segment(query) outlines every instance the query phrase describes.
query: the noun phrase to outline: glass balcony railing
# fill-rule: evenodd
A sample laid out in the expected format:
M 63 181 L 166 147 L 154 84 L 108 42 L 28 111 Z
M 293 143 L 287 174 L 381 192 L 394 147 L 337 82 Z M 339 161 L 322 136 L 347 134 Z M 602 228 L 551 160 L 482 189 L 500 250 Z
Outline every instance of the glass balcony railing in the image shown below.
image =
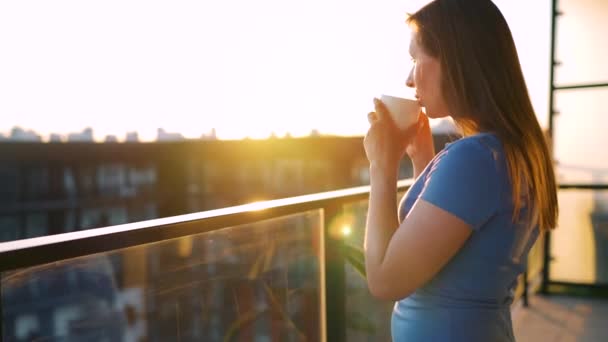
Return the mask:
M 391 339 L 388 318 L 393 303 L 381 302 L 370 297 L 365 281 L 362 245 L 369 186 L 258 203 L 180 216 L 4 243 L 0 244 L 2 341 L 69 341 L 73 340 L 110 341 L 372 341 Z M 543 243 L 538 243 L 530 256 L 530 284 L 537 284 L 543 269 Z M 408 189 L 411 179 L 399 182 L 400 196 Z M 525 295 L 524 276 L 517 295 Z
M 560 215 L 558 223 L 558 228 L 547 237 L 549 247 L 546 254 L 545 267 L 546 272 L 545 291 L 553 293 L 563 293 L 599 297 L 608 297 L 608 184 L 562 184 L 558 197 L 560 205 Z
M 183 341 L 216 341 L 265 336 L 277 340 L 320 340 L 322 266 L 318 248 L 321 231 L 321 210 L 312 210 L 278 218 L 119 249 L 6 272 L 2 275 L 4 336 L 8 340 L 31 340 L 37 338 L 66 338 L 78 340 L 138 341 L 147 340 L 169 341 L 177 337 Z

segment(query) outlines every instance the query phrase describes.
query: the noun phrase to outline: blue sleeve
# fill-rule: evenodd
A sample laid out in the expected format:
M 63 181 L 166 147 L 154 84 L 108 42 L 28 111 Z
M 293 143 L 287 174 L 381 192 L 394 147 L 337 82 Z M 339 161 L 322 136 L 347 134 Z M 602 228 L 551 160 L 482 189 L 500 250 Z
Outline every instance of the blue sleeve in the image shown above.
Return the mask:
M 498 174 L 497 167 L 492 151 L 475 140 L 460 141 L 441 152 L 434 161 L 427 176 L 419 198 L 445 210 L 458 217 L 471 226 L 473 230 L 478 230 L 498 209 L 498 204 L 500 196 L 500 178 Z

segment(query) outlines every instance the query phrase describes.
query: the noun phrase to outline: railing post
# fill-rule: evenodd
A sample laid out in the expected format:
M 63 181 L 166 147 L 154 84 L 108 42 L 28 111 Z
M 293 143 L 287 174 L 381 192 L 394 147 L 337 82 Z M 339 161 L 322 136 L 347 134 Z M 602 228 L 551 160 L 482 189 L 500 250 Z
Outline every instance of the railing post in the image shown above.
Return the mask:
M 550 152 L 552 157 L 554 157 L 554 122 L 555 114 L 557 113 L 554 100 L 556 87 L 555 82 L 555 70 L 557 65 L 556 58 L 557 18 L 560 13 L 558 9 L 558 0 L 551 0 L 551 38 L 550 65 L 550 80 L 549 103 L 549 120 L 548 135 L 550 138 Z M 546 295 L 548 292 L 549 274 L 550 254 L 550 232 L 546 231 L 544 238 L 543 255 L 543 265 L 542 274 L 541 293 Z
M 543 257 L 542 282 L 541 287 L 541 293 L 545 295 L 548 294 L 549 276 L 551 258 L 550 251 L 551 240 L 550 239 L 550 232 L 548 231 L 544 234 Z
M 525 271 L 523 275 L 523 287 L 524 285 L 523 294 L 523 305 L 524 307 L 528 307 L 529 306 L 528 297 L 528 271 Z
M 5 319 L 4 312 L 3 293 L 4 293 L 3 289 L 4 283 L 1 271 L 0 273 L 0 342 L 4 341 L 4 331 Z
M 341 342 L 346 341 L 346 304 L 345 281 L 345 268 L 344 243 L 338 231 L 333 228 L 332 223 L 342 210 L 341 206 L 333 206 L 324 208 L 325 269 L 326 289 L 326 313 L 327 341 L 334 342 Z

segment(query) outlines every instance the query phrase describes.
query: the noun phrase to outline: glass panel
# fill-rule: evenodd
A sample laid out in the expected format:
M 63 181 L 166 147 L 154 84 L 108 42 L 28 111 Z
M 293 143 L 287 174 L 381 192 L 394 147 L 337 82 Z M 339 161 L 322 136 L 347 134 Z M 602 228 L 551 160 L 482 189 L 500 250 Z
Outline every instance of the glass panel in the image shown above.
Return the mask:
M 530 283 L 536 280 L 539 280 L 535 278 L 541 275 L 543 268 L 544 256 L 543 252 L 544 248 L 544 238 L 539 236 L 536 242 L 532 247 L 528 255 L 528 274 Z
M 322 216 L 320 210 L 305 213 L 152 244 L 83 257 L 2 274 L 3 341 L 53 340 L 58 341 L 256 341 L 293 341 L 321 339 L 322 254 L 320 250 L 322 233 Z
M 551 253 L 553 259 L 550 269 L 550 280 L 592 284 L 597 283 L 608 284 L 608 191 L 563 190 L 559 192 L 560 215 L 557 229 L 552 233 L 551 242 Z
M 585 83 L 608 82 L 608 68 L 606 62 L 608 58 L 608 46 L 605 38 L 608 33 L 608 24 L 606 17 L 608 10 L 608 2 L 595 0 L 559 0 L 559 9 L 565 14 L 557 20 L 557 40 L 556 59 L 564 63 L 556 69 L 556 85 Z
M 558 164 L 557 172 L 559 182 L 579 182 L 586 183 L 593 182 L 597 183 L 608 182 L 608 153 L 602 153 L 604 146 L 608 146 L 608 137 L 605 133 L 605 127 L 608 127 L 608 116 L 604 115 L 608 96 L 608 89 L 597 89 L 558 92 L 556 98 L 556 108 L 561 112 L 556 117 L 555 125 L 554 145 L 555 157 Z
M 375 299 L 369 292 L 365 278 L 361 271 L 364 267 L 362 262 L 364 235 L 368 206 L 368 200 L 344 206 L 343 216 L 338 220 L 342 228 L 347 246 L 346 269 L 346 293 L 347 341 L 391 341 L 390 324 L 391 314 L 394 303 Z M 397 199 L 401 199 L 404 193 L 400 193 Z

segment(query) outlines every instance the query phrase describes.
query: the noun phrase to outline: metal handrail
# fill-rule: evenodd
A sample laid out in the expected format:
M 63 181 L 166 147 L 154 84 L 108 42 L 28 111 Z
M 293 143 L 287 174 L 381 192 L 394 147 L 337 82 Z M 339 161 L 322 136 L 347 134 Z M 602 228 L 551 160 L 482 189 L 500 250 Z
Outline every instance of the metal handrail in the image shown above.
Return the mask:
M 218 230 L 224 228 L 312 210 L 333 207 L 367 199 L 370 189 L 369 185 L 353 188 L 248 204 L 196 213 L 101 228 L 0 243 L 0 272 L 39 265 L 56 261 L 150 243 Z M 578 184 L 570 183 L 558 185 L 560 190 L 578 189 L 583 190 L 608 190 L 608 184 Z M 398 181 L 398 191 L 405 191 L 413 183 L 412 179 Z
M 599 88 L 608 87 L 608 83 L 589 83 L 587 84 L 575 84 L 559 86 L 555 86 L 554 85 L 553 90 L 567 90 L 584 89 Z
M 327 341 L 346 341 L 346 327 L 345 258 L 342 240 L 331 235 L 329 229 L 333 218 L 340 213 L 344 205 L 369 199 L 370 185 L 353 188 L 248 204 L 202 212 L 108 227 L 0 243 L 0 272 L 38 266 L 58 261 L 152 243 L 214 231 L 229 227 L 257 222 L 313 210 L 321 210 L 324 221 L 324 237 L 326 254 L 323 259 L 324 267 L 325 291 L 324 300 L 325 311 L 324 330 Z M 406 191 L 413 183 L 412 178 L 397 182 L 397 191 Z M 0 340 L 2 337 L 2 324 L 0 324 Z M 3 298 L 0 294 L 0 307 Z M 4 312 L 0 312 L 1 319 Z M 331 324 L 326 323 L 331 319 Z
M 318 209 L 323 210 L 327 254 L 325 260 L 326 319 L 331 318 L 331 324 L 325 327 L 328 340 L 344 342 L 346 329 L 344 256 L 341 251 L 342 242 L 328 235 L 329 225 L 333 216 L 338 214 L 343 205 L 365 200 L 369 198 L 370 186 L 359 187 L 254 203 L 190 214 L 82 231 L 0 243 L 0 272 L 32 267 L 63 260 L 182 237 L 214 231 L 229 227 L 257 222 Z M 608 190 L 608 184 L 560 184 L 559 189 Z M 400 180 L 397 185 L 397 191 L 405 191 L 413 184 L 414 179 Z M 521 298 L 526 306 L 528 294 L 528 273 L 524 275 L 523 293 Z M 544 262 L 543 273 L 549 266 Z M 544 250 L 544 256 L 546 261 L 548 251 Z
M 256 222 L 311 210 L 329 208 L 367 199 L 370 191 L 370 185 L 346 189 L 254 203 L 196 213 L 87 230 L 0 243 L 0 272 L 35 266 L 66 259 L 151 243 L 213 231 L 228 227 Z M 413 182 L 412 178 L 397 182 L 397 191 L 406 191 Z
M 578 189 L 579 190 L 608 190 L 608 184 L 585 184 L 569 183 L 559 184 L 559 189 L 562 190 Z
M 38 265 L 81 256 L 124 248 L 218 230 L 224 228 L 278 217 L 316 209 L 321 209 L 363 200 L 369 195 L 370 186 L 353 188 L 242 205 L 196 213 L 101 228 L 0 243 L 0 272 Z M 578 189 L 583 190 L 608 190 L 608 184 L 579 184 L 569 183 L 559 185 L 560 190 Z M 398 191 L 405 191 L 413 183 L 412 179 L 398 181 Z

